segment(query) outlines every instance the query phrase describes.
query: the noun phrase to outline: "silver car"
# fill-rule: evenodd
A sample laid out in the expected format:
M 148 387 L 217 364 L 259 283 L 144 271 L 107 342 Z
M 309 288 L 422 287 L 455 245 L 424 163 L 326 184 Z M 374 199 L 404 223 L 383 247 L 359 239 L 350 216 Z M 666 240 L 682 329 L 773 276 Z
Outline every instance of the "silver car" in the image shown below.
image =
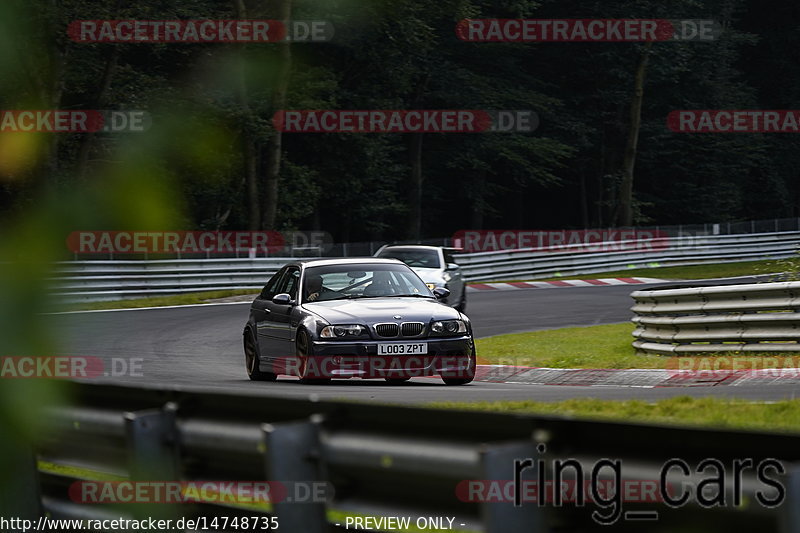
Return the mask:
M 466 285 L 460 269 L 453 258 L 453 254 L 457 249 L 443 247 L 416 245 L 387 245 L 382 247 L 375 253 L 375 257 L 399 259 L 413 269 L 428 286 L 432 290 L 436 288 L 447 288 L 451 293 L 444 302 L 460 311 L 465 311 L 467 302 Z

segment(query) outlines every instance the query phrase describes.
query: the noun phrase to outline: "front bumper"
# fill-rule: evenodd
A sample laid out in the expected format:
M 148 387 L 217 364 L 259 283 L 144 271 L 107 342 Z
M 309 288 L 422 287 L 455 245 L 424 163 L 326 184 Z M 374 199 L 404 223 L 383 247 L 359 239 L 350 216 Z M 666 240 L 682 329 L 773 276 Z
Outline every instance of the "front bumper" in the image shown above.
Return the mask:
M 426 376 L 436 376 L 462 378 L 473 376 L 475 367 L 474 342 L 471 336 L 449 338 L 388 340 L 384 341 L 367 340 L 363 342 L 317 341 L 312 343 L 312 355 L 308 356 L 306 361 L 309 377 L 330 378 L 408 378 Z M 403 344 L 425 342 L 429 353 L 422 355 L 378 355 L 378 343 Z

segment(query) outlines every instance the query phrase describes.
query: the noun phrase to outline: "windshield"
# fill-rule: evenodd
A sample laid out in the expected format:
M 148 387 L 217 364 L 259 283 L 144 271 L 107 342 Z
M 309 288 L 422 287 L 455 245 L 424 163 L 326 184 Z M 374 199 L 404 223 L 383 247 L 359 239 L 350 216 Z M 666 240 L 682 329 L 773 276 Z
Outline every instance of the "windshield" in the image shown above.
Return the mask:
M 441 265 L 438 252 L 435 250 L 415 250 L 389 249 L 380 253 L 378 257 L 397 259 L 412 267 L 429 268 L 441 268 Z
M 327 301 L 341 299 L 371 298 L 378 297 L 415 297 L 434 298 L 433 294 L 414 272 L 404 265 L 367 264 L 349 264 L 312 267 L 305 270 L 303 285 L 303 298 L 305 302 Z

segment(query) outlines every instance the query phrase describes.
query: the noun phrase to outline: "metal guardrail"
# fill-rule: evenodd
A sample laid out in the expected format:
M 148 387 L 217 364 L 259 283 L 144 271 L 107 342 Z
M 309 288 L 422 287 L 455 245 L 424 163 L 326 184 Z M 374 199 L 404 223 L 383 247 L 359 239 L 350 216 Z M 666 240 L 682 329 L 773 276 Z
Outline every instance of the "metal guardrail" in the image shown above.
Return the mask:
M 565 245 L 551 251 L 528 249 L 464 254 L 457 256 L 466 279 L 473 281 L 483 281 L 526 278 L 531 279 L 559 276 L 591 274 L 605 271 L 646 268 L 654 266 L 678 266 L 785 258 L 794 255 L 800 245 L 800 232 L 781 232 L 760 234 L 675 237 L 656 239 L 650 242 L 652 249 L 646 250 L 637 249 L 626 251 L 623 247 L 643 246 L 643 241 L 614 241 L 607 243 L 592 243 L 593 247 L 614 246 L 624 249 L 618 251 L 600 252 L 587 251 L 588 246 L 583 244 Z
M 466 281 L 480 281 L 577 275 L 654 266 L 674 266 L 784 258 L 794 255 L 800 245 L 800 231 L 758 234 L 688 237 L 656 239 L 649 243 L 651 250 L 596 252 L 587 251 L 587 245 L 565 245 L 553 251 L 528 249 L 456 255 Z M 195 259 L 148 261 L 91 261 L 58 263 L 56 276 L 51 281 L 54 293 L 68 301 L 97 301 L 218 290 L 260 290 L 272 274 L 292 258 L 273 257 L 248 259 Z M 642 245 L 642 241 L 614 241 L 606 243 L 593 243 L 597 247 L 633 247 Z
M 63 262 L 56 266 L 56 276 L 48 281 L 56 295 L 67 301 L 108 301 L 130 298 L 221 290 L 260 290 L 279 268 L 295 258 L 268 258 L 240 259 L 198 259 L 139 261 L 97 261 Z
M 730 470 L 737 459 L 754 461 L 742 474 L 727 470 L 724 488 L 727 504 L 708 509 L 697 506 L 695 494 L 680 509 L 670 509 L 663 501 L 641 502 L 620 501 L 621 523 L 630 519 L 627 511 L 656 511 L 659 521 L 643 524 L 664 531 L 798 531 L 800 527 L 800 472 L 795 466 L 800 458 L 800 435 L 698 429 L 579 420 L 548 416 L 514 415 L 225 394 L 197 393 L 106 385 L 73 384 L 71 405 L 54 405 L 43 412 L 48 430 L 35 446 L 39 483 L 31 483 L 31 472 L 17 471 L 12 498 L 0 501 L 0 515 L 27 509 L 28 517 L 45 512 L 57 519 L 125 518 L 158 514 L 163 517 L 277 516 L 282 532 L 344 531 L 346 516 L 395 517 L 447 516 L 454 518 L 453 530 L 495 533 L 606 530 L 590 518 L 598 502 L 582 506 L 524 501 L 519 508 L 496 494 L 483 501 L 462 501 L 458 487 L 465 480 L 513 481 L 515 459 L 541 460 L 543 480 L 552 481 L 556 461 L 575 460 L 564 479 L 586 479 L 601 459 L 619 460 L 622 483 L 645 479 L 699 492 L 702 460 L 714 457 Z M 106 479 L 109 473 L 134 481 L 240 480 L 291 483 L 322 482 L 331 489 L 327 498 L 313 501 L 274 501 L 270 509 L 255 509 L 209 500 L 145 507 L 78 503 L 69 489 L 77 480 Z M 756 476 L 754 465 L 769 457 L 780 461 L 784 472 L 768 474 L 786 490 L 784 503 L 768 509 L 756 503 L 756 491 L 775 496 Z M 678 457 L 692 467 L 692 474 L 673 467 L 662 480 L 665 462 Z M 743 503 L 734 506 L 730 498 L 731 489 L 742 491 Z M 641 530 L 643 523 L 630 521 L 622 530 Z M 31 464 L 31 457 L 20 453 L 19 465 Z M 521 480 L 538 479 L 528 469 Z
M 639 352 L 666 354 L 708 353 L 723 352 L 800 352 L 800 282 L 781 282 L 692 288 L 638 290 L 630 294 L 636 303 L 632 308 L 636 315 L 632 320 L 636 326 L 633 345 Z

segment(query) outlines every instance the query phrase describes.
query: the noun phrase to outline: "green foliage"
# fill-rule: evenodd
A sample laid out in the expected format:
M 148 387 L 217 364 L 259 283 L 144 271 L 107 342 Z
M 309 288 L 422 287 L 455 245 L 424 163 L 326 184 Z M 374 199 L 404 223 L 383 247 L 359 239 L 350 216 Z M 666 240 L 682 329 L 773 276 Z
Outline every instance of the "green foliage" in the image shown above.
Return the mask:
M 287 107 L 294 109 L 386 109 L 399 108 L 532 109 L 538 113 L 541 125 L 535 134 L 425 135 L 423 143 L 423 235 L 441 237 L 466 227 L 597 227 L 609 225 L 615 212 L 634 73 L 642 45 L 631 43 L 464 43 L 455 37 L 454 24 L 462 18 L 583 18 L 712 18 L 724 24 L 725 32 L 715 42 L 661 42 L 653 46 L 645 81 L 643 120 L 636 166 L 633 208 L 637 223 L 662 224 L 784 217 L 797 212 L 797 144 L 792 135 L 680 135 L 665 130 L 665 117 L 671 110 L 714 108 L 791 108 L 796 99 L 798 66 L 773 50 L 793 50 L 798 38 L 791 10 L 774 19 L 752 0 L 640 0 L 613 5 L 600 0 L 448 0 L 441 2 L 371 0 L 367 2 L 294 0 L 294 18 L 328 20 L 337 28 L 333 42 L 320 44 L 293 43 Z M 181 120 L 188 129 L 217 130 L 185 151 L 186 157 L 158 162 L 175 175 L 186 227 L 237 229 L 247 226 L 247 189 L 244 183 L 244 139 L 252 140 L 258 152 L 258 178 L 264 177 L 264 147 L 272 137 L 272 94 L 278 80 L 278 57 L 275 45 L 139 45 L 75 44 L 62 31 L 72 19 L 169 18 L 233 18 L 232 2 L 193 0 L 172 5 L 150 0 L 128 5 L 77 0 L 4 3 L 4 20 L 13 22 L 14 30 L 3 36 L 0 89 L 4 107 L 101 107 L 150 110 L 157 125 Z M 323 227 L 338 240 L 403 239 L 410 165 L 405 135 L 289 134 L 284 135 L 278 206 L 278 228 Z M 80 158 L 87 142 L 81 135 L 62 135 L 49 147 L 44 135 L 11 148 L 21 161 L 0 165 L 15 181 L 0 180 L 0 208 L 21 209 L 34 197 L 39 183 L 70 183 L 76 175 L 99 174 L 118 146 L 119 136 L 101 135 L 93 139 L 87 163 Z M 254 16 L 266 15 L 265 2 L 246 0 L 245 5 Z M 771 83 L 769 73 L 781 71 L 784 82 Z M 101 84 L 106 71 L 111 73 L 106 91 Z M 242 87 L 247 93 L 247 108 L 240 99 Z M 183 132 L 170 141 L 186 142 Z

